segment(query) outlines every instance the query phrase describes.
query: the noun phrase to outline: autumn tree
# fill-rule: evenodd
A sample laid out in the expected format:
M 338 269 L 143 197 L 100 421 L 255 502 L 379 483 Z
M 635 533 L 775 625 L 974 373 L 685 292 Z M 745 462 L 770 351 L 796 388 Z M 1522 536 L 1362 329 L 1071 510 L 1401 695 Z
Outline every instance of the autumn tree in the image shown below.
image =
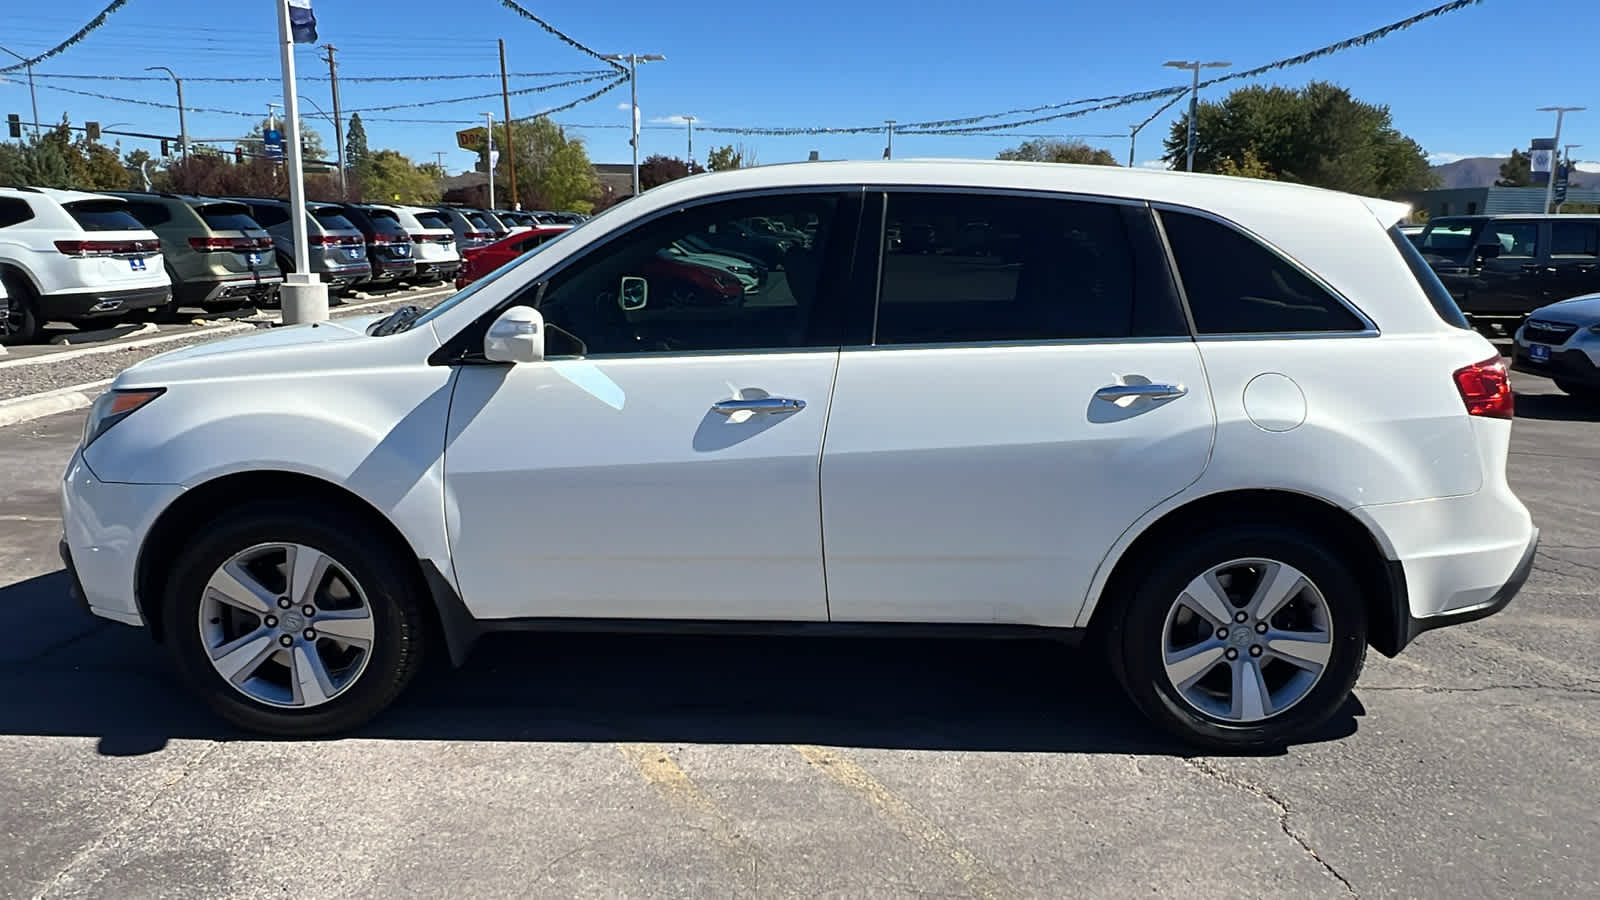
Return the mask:
M 1384 195 L 1433 187 L 1436 181 L 1421 145 L 1395 129 L 1389 108 L 1356 100 L 1347 89 L 1325 82 L 1313 82 L 1302 88 L 1252 86 L 1236 90 L 1220 101 L 1202 101 L 1198 108 L 1195 171 L 1218 172 L 1224 157 L 1239 163 L 1248 149 L 1280 180 L 1367 195 Z M 1184 158 L 1187 144 L 1188 113 L 1175 121 L 1165 142 L 1165 160 L 1176 165 Z
M 419 205 L 439 202 L 439 182 L 397 151 L 384 149 L 373 152 L 356 167 L 355 173 L 360 183 L 363 196 L 374 202 L 395 202 Z
M 1078 140 L 1033 139 L 1025 141 L 1017 147 L 1001 151 L 996 158 L 1002 160 L 1103 165 L 1118 166 L 1115 156 L 1105 149 L 1091 147 L 1085 142 Z
M 660 154 L 656 154 L 646 158 L 640 165 L 639 172 L 641 190 L 645 190 L 693 174 L 698 174 L 706 171 L 697 163 L 691 162 L 687 163 L 678 158 Z
M 1531 161 L 1529 155 L 1517 149 L 1513 149 L 1508 159 L 1499 166 L 1499 178 L 1494 184 L 1498 187 L 1526 187 L 1532 184 Z

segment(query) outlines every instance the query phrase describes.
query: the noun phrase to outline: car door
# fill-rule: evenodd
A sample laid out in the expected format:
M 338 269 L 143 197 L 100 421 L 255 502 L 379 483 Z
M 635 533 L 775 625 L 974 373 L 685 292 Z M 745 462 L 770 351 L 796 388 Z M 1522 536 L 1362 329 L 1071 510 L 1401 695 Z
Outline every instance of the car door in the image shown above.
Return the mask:
M 1551 232 L 1550 251 L 1548 263 L 1551 286 L 1548 296 L 1550 303 L 1588 294 L 1600 292 L 1600 219 L 1579 219 L 1564 221 L 1558 219 L 1550 223 Z
M 826 620 L 822 565 L 818 474 L 823 434 L 840 348 L 837 308 L 861 202 L 856 194 L 834 190 L 719 200 L 665 212 L 567 261 L 511 303 L 538 304 L 547 320 L 547 361 L 510 367 L 464 365 L 454 390 L 446 448 L 446 512 L 456 574 L 466 606 L 478 617 Z M 732 276 L 712 270 L 689 273 L 658 265 L 661 251 L 677 240 L 751 213 L 780 217 L 820 216 L 827 226 L 812 245 L 793 248 L 779 276 L 746 293 Z M 719 282 L 734 285 L 733 295 L 712 290 Z
M 1479 248 L 1486 245 L 1500 248 L 1497 255 L 1483 256 L 1477 266 L 1463 311 L 1471 315 L 1508 316 L 1525 314 L 1543 304 L 1548 282 L 1545 278 L 1543 256 L 1548 240 L 1540 221 L 1496 219 L 1487 223 L 1477 239 Z
M 1149 210 L 1144 204 L 1046 196 L 889 190 L 882 198 L 885 219 L 875 231 L 882 252 L 872 344 L 842 351 L 822 463 L 823 528 L 830 613 L 834 621 L 1002 623 L 1067 626 L 1075 623 L 1093 574 L 1117 538 L 1145 512 L 1197 480 L 1205 468 L 1215 423 L 1204 371 L 1186 325 Z

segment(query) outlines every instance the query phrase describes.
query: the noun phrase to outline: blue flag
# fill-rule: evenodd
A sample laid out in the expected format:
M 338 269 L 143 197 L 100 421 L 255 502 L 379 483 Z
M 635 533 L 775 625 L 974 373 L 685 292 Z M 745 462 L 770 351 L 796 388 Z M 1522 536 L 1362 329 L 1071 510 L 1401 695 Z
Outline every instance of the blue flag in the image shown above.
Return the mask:
M 316 43 L 318 39 L 315 16 L 311 6 L 311 0 L 287 0 L 293 43 Z

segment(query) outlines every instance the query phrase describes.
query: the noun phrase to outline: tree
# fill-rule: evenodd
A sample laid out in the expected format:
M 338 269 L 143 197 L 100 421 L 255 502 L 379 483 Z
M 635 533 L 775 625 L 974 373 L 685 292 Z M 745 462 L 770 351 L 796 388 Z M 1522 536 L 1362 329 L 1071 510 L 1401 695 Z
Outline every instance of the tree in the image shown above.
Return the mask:
M 533 119 L 515 121 L 512 126 L 512 140 L 515 157 L 505 151 L 505 123 L 497 124 L 495 145 L 500 154 L 496 172 L 497 200 L 508 207 L 512 204 L 509 197 L 502 198 L 498 190 L 509 191 L 511 166 L 515 165 L 519 201 L 524 209 L 542 209 L 590 213 L 600 190 L 581 138 L 567 138 L 565 131 L 547 117 L 541 116 Z M 479 154 L 481 170 L 487 170 L 487 148 L 481 143 L 476 149 Z
M 743 155 L 732 145 L 725 146 L 712 149 L 708 154 L 706 168 L 712 171 L 723 171 L 741 168 L 744 164 Z
M 645 159 L 640 165 L 639 171 L 641 191 L 693 174 L 698 174 L 706 171 L 697 163 L 686 163 L 681 159 L 661 154 L 655 154 Z
M 1236 161 L 1230 156 L 1223 156 L 1218 159 L 1215 169 L 1216 174 L 1276 181 L 1276 176 L 1266 164 L 1261 161 L 1252 146 L 1244 149 L 1241 159 Z
M 1088 164 L 1118 166 L 1114 156 L 1107 150 L 1091 147 L 1086 143 L 1078 140 L 1068 141 L 1049 139 L 1032 139 L 1024 142 L 1016 148 L 1001 151 L 996 158 L 1002 160 Z
M 82 162 L 78 175 L 78 186 L 90 190 L 125 190 L 129 183 L 129 174 L 123 164 L 119 149 L 106 146 L 96 141 L 90 141 L 81 134 L 73 146 Z
M 302 151 L 308 170 L 328 167 L 314 165 L 313 161 L 327 160 L 328 156 L 319 133 L 312 129 L 306 128 L 302 119 L 301 127 Z M 273 119 L 264 119 L 253 126 L 247 137 L 237 143 L 237 147 L 243 150 L 247 157 L 265 157 L 264 131 L 273 125 Z M 280 132 L 285 131 L 284 124 L 280 121 L 275 124 Z M 287 141 L 289 137 L 286 132 L 283 137 Z
M 1372 196 L 1430 188 L 1437 182 L 1421 146 L 1394 128 L 1388 107 L 1359 102 L 1347 89 L 1325 82 L 1313 82 L 1300 89 L 1255 86 L 1237 89 L 1220 102 L 1203 102 L 1198 105 L 1195 171 L 1218 172 L 1223 158 L 1242 161 L 1248 148 L 1277 179 Z M 1175 122 L 1165 143 L 1166 159 L 1175 164 L 1184 158 L 1187 144 L 1188 114 Z
M 20 187 L 26 185 L 25 174 L 28 163 L 26 147 L 20 143 L 0 143 L 0 186 Z
M 1494 185 L 1498 187 L 1525 187 L 1530 186 L 1532 181 L 1531 168 L 1531 162 L 1529 155 L 1517 149 L 1513 149 L 1508 160 L 1499 166 L 1499 178 Z
M 354 113 L 351 117 L 346 133 L 345 160 L 345 166 L 352 169 L 364 162 L 370 154 L 366 132 L 359 113 Z
M 439 182 L 429 174 L 421 170 L 406 157 L 397 151 L 385 149 L 370 153 L 355 170 L 364 196 L 375 202 L 399 202 L 409 204 L 430 204 L 439 201 Z

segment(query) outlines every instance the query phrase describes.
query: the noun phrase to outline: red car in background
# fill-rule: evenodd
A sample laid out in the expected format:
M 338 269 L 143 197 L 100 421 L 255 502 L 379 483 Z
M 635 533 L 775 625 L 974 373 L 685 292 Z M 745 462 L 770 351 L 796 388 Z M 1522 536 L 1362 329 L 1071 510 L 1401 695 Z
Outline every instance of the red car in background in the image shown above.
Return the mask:
M 559 226 L 541 225 L 530 230 L 519 231 L 484 246 L 466 249 L 462 254 L 462 262 L 456 277 L 455 286 L 460 289 L 545 242 L 569 230 L 571 226 L 563 225 Z

